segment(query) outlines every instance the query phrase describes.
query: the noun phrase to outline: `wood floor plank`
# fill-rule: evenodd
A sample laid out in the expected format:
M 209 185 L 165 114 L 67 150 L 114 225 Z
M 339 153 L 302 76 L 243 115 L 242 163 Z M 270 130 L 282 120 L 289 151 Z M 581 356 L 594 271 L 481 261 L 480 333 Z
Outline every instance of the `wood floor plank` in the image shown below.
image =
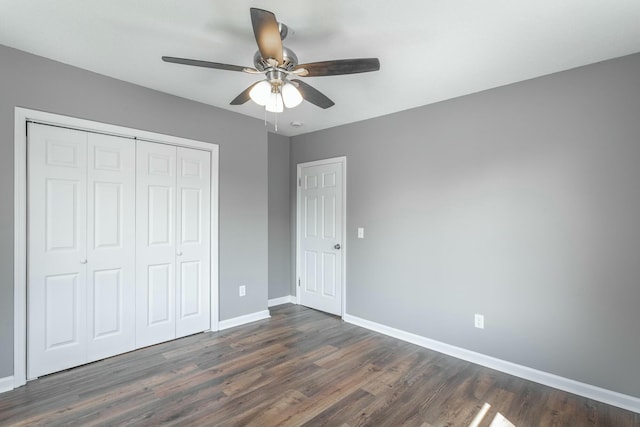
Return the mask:
M 158 426 L 337 426 L 348 427 L 371 426 L 468 426 L 485 404 L 490 405 L 478 427 L 486 427 L 502 417 L 516 426 L 575 426 L 640 427 L 640 415 L 447 356 L 343 322 L 340 318 L 291 304 L 271 308 L 271 318 L 219 332 L 198 334 L 125 354 L 31 381 L 25 386 L 0 395 L 0 426 L 50 425 L 55 426 Z
M 342 422 L 346 419 L 355 418 L 360 412 L 374 401 L 376 397 L 361 389 L 357 389 L 352 393 L 347 396 L 337 405 L 333 405 L 301 425 L 308 427 L 321 426 L 333 426 L 342 424 L 349 425 Z

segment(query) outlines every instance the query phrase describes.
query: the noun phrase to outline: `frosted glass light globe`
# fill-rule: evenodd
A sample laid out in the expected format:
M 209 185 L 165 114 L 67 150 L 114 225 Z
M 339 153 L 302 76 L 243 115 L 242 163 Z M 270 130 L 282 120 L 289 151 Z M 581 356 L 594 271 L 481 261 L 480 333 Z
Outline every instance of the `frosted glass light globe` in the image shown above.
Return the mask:
M 282 97 L 279 93 L 271 93 L 271 94 L 268 101 L 265 106 L 266 110 L 270 112 L 279 113 L 283 112 L 284 109 Z
M 271 92 L 271 84 L 267 80 L 263 80 L 254 86 L 249 93 L 250 98 L 257 104 L 262 106 L 266 105 L 270 98 Z
M 302 102 L 303 98 L 298 89 L 291 83 L 287 82 L 282 88 L 282 96 L 284 104 L 287 108 L 294 108 Z

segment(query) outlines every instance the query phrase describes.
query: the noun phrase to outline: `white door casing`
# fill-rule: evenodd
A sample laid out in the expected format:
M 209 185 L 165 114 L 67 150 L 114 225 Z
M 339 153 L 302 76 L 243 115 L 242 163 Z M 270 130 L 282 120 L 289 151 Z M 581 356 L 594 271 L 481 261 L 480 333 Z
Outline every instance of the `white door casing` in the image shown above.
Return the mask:
M 346 216 L 345 195 L 345 181 L 346 157 L 298 164 L 297 218 L 297 253 L 298 303 L 316 309 L 337 315 L 344 315 L 344 270 L 345 250 L 344 225 Z

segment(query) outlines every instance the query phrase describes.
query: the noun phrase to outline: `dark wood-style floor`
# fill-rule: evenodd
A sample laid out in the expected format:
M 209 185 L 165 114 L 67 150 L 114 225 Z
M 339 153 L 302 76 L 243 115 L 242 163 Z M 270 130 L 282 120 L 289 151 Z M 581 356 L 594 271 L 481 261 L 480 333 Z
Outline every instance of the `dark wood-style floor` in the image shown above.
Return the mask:
M 273 308 L 271 319 L 215 333 L 204 333 L 140 350 L 31 381 L 26 386 L 0 395 L 0 425 L 118 425 L 313 426 L 469 426 L 485 404 L 491 406 L 479 426 L 489 426 L 494 419 L 506 418 L 510 423 L 495 424 L 505 426 L 640 426 L 640 415 L 514 377 L 450 357 L 345 323 L 338 318 L 289 304 Z

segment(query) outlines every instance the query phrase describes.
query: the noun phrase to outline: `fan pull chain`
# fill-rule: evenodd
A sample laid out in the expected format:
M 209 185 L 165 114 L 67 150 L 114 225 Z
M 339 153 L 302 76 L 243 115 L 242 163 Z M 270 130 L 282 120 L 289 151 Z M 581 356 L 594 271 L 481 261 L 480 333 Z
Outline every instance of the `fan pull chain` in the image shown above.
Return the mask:
M 278 128 L 278 113 L 274 113 L 275 117 L 275 132 L 277 132 Z

